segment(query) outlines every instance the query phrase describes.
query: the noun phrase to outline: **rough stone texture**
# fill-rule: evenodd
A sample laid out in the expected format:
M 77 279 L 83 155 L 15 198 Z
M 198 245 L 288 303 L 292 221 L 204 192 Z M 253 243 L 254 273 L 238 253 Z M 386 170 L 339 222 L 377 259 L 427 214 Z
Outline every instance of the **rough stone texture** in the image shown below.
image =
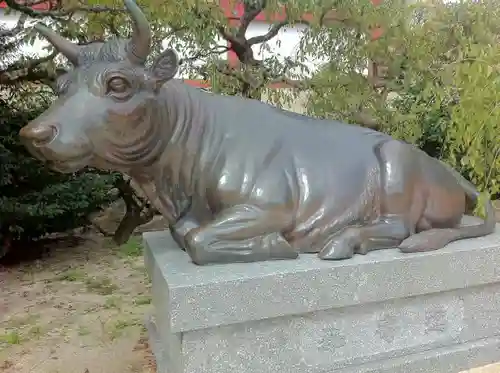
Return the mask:
M 160 373 L 198 373 L 348 373 L 404 373 L 454 373 L 500 361 L 500 230 L 497 226 L 497 233 L 484 237 L 456 242 L 439 251 L 417 254 L 403 254 L 394 249 L 380 251 L 338 262 L 322 261 L 314 255 L 302 254 L 298 260 L 237 264 L 214 265 L 201 267 L 191 263 L 187 254 L 180 250 L 166 232 L 149 232 L 144 234 L 147 268 L 152 280 L 153 301 L 155 313 L 148 322 Z
M 495 363 L 497 364 L 491 364 L 481 367 L 471 369 L 466 371 L 460 372 L 461 373 L 500 373 L 500 363 Z

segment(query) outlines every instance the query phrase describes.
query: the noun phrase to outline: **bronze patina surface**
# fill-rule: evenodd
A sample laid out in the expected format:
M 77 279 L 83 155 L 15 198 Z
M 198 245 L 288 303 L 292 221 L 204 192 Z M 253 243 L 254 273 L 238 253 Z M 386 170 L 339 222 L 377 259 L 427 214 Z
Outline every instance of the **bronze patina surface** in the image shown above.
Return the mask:
M 119 171 L 131 175 L 169 222 L 175 239 L 197 264 L 243 262 L 296 258 L 300 252 L 317 253 L 323 259 L 344 259 L 376 249 L 394 247 L 406 252 L 436 250 L 455 240 L 486 235 L 494 231 L 495 221 L 491 201 L 486 202 L 486 220 L 473 226 L 459 226 L 462 216 L 472 211 L 479 195 L 474 186 L 449 167 L 414 147 L 372 130 L 335 121 L 316 119 L 282 110 L 256 100 L 211 94 L 172 79 L 178 70 L 177 53 L 168 48 L 148 67 L 144 65 L 152 44 L 148 20 L 133 0 L 124 0 L 133 22 L 134 30 L 131 39 L 114 39 L 85 46 L 77 46 L 40 24 L 37 28 L 74 66 L 73 70 L 59 77 L 57 84 L 58 99 L 45 113 L 24 127 L 20 134 L 30 152 L 61 172 L 72 172 L 87 166 Z

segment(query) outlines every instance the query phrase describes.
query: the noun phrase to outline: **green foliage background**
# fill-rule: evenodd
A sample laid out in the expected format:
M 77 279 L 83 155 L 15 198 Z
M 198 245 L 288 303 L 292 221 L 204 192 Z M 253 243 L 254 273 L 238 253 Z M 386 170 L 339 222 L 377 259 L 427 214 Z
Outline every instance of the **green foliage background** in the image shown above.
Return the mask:
M 369 0 L 287 0 L 288 25 L 303 22 L 300 15 L 310 11 L 314 16 L 293 56 L 286 58 L 278 57 L 269 45 L 255 45 L 268 51 L 264 59 L 253 65 L 242 59 L 237 67 L 228 68 L 222 56 L 228 43 L 221 38 L 221 29 L 234 36 L 238 34 L 237 26 L 230 26 L 217 1 L 182 0 L 178 1 L 138 0 L 153 28 L 153 50 L 150 61 L 162 50 L 161 41 L 167 38 L 169 46 L 185 56 L 180 70 L 191 77 L 210 80 L 214 93 L 239 94 L 260 99 L 265 92 L 268 101 L 279 106 L 288 106 L 306 96 L 304 109 L 309 115 L 342 120 L 357 125 L 367 125 L 362 119 L 370 118 L 370 126 L 416 145 L 455 168 L 475 184 L 487 196 L 498 197 L 500 193 L 500 144 L 498 140 L 500 113 L 500 8 L 497 0 L 447 2 L 442 0 L 424 1 L 384 0 L 377 7 Z M 17 130 L 44 108 L 25 97 L 15 104 L 1 100 L 0 155 L 0 232 L 20 232 L 21 226 L 28 237 L 66 229 L 68 225 L 81 224 L 88 213 L 109 202 L 110 177 L 89 171 L 67 176 L 52 173 L 28 156 L 17 141 Z M 53 29 L 76 42 L 109 37 L 112 33 L 127 36 L 131 29 L 128 16 L 122 12 L 89 12 L 82 18 L 54 17 L 50 22 L 43 18 Z M 264 13 L 268 15 L 279 9 L 282 3 L 276 0 L 243 0 L 247 5 L 264 6 Z M 90 0 L 85 5 L 117 8 L 124 6 L 120 0 Z M 37 35 L 27 25 L 17 37 L 23 42 L 33 43 Z M 370 63 L 384 68 L 384 73 L 375 79 L 366 73 Z M 40 65 L 49 72 L 66 61 L 59 57 Z M 287 81 L 294 89 L 267 89 L 268 84 Z M 61 0 L 60 4 L 67 9 L 81 5 L 77 0 Z M 320 71 L 311 71 L 311 61 L 324 61 Z M 383 28 L 382 36 L 374 39 L 372 35 L 378 26 Z M 44 18 L 38 13 L 32 17 Z
M 48 105 L 39 95 L 32 95 L 21 100 L 0 100 L 0 241 L 4 246 L 16 241 L 23 241 L 40 238 L 46 234 L 65 231 L 88 224 L 87 218 L 90 214 L 99 210 L 116 198 L 111 191 L 114 176 L 87 171 L 67 175 L 51 171 L 28 153 L 20 142 L 18 134 L 21 127 L 39 115 Z
M 384 1 L 383 6 L 374 7 L 359 15 L 359 25 L 384 24 L 384 35 L 376 41 L 367 41 L 345 37 L 345 44 L 337 58 L 333 58 L 312 80 L 319 83 L 328 82 L 328 86 L 313 90 L 308 105 L 308 112 L 313 115 L 337 118 L 356 123 L 355 114 L 363 108 L 376 118 L 380 130 L 414 144 L 457 169 L 487 195 L 497 197 L 500 191 L 499 178 L 499 130 L 500 76 L 499 72 L 500 52 L 499 42 L 500 30 L 500 8 L 495 1 L 445 3 L 440 1 L 416 2 L 410 5 L 396 1 Z M 383 88 L 374 89 L 370 81 L 359 72 L 363 67 L 360 61 L 373 60 L 388 68 Z M 311 50 L 317 55 L 328 52 L 329 46 L 334 45 L 335 36 L 350 29 L 344 25 L 340 25 L 341 33 L 330 28 L 324 31 L 323 43 L 317 43 Z M 313 33 L 309 38 L 312 42 L 319 40 Z

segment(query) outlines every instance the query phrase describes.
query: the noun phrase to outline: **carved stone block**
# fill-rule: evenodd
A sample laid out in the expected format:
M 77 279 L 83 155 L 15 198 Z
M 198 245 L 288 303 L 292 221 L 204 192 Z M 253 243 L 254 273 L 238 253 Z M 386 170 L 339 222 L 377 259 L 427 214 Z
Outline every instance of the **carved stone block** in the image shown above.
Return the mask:
M 366 255 L 356 255 L 351 260 L 335 262 L 320 260 L 316 255 L 302 254 L 297 260 L 202 266 L 194 265 L 187 254 L 178 248 L 167 232 L 149 232 L 144 234 L 146 267 L 152 280 L 154 313 L 148 321 L 151 340 L 157 360 L 159 373 L 400 373 L 454 373 L 500 360 L 500 231 L 499 227 L 494 235 L 455 242 L 438 251 L 416 254 L 403 254 L 393 249 L 372 252 Z

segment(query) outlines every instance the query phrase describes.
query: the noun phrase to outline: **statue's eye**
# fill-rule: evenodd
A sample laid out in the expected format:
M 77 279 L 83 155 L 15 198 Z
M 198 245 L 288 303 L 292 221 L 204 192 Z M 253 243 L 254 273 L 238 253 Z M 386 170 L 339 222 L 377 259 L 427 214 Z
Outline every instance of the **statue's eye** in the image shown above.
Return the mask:
M 121 77 L 113 77 L 108 81 L 107 86 L 108 93 L 122 94 L 127 92 L 130 88 L 131 87 L 129 82 L 125 79 Z

